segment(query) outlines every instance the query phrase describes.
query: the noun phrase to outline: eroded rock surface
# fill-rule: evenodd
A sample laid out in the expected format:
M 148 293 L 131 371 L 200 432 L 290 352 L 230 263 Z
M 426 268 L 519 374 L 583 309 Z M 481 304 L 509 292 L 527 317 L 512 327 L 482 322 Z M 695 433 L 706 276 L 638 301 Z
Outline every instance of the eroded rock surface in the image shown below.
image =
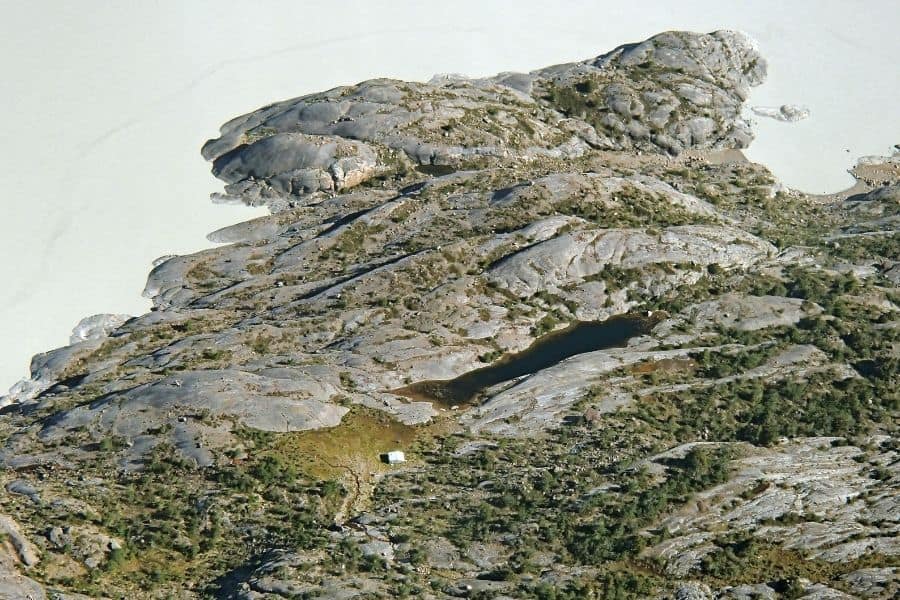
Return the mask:
M 673 31 L 583 62 L 559 65 L 525 74 L 503 74 L 487 79 L 437 78 L 426 84 L 380 79 L 280 102 L 233 120 L 222 128 L 222 136 L 205 144 L 203 155 L 214 163 L 214 173 L 229 184 L 227 191 L 252 203 L 263 202 L 282 208 L 285 200 L 320 190 L 336 191 L 355 186 L 379 172 L 394 171 L 398 165 L 468 168 L 498 161 L 580 156 L 591 148 L 678 153 L 688 148 L 742 148 L 753 138 L 748 125 L 739 114 L 750 88 L 765 78 L 765 62 L 745 35 L 721 30 L 703 37 Z
M 860 162 L 855 192 L 827 200 L 787 191 L 737 152 L 753 138 L 740 110 L 750 88 L 763 80 L 766 63 L 742 34 L 668 32 L 585 61 L 482 79 L 443 76 L 424 83 L 377 79 L 273 104 L 232 120 L 202 149 L 231 200 L 268 205 L 272 214 L 209 234 L 219 247 L 156 261 L 144 291 L 155 310 L 139 316 L 97 315 L 78 324 L 70 345 L 34 357 L 31 376 L 0 401 L 1 513 L 0 596 L 239 598 L 554 598 L 887 598 L 896 595 L 898 298 L 896 158 Z M 623 314 L 642 325 L 627 343 L 591 347 L 479 390 L 464 402 L 445 401 L 420 384 L 504 365 L 527 348 L 539 353 L 550 333 Z M 404 450 L 405 463 L 386 464 L 390 450 Z

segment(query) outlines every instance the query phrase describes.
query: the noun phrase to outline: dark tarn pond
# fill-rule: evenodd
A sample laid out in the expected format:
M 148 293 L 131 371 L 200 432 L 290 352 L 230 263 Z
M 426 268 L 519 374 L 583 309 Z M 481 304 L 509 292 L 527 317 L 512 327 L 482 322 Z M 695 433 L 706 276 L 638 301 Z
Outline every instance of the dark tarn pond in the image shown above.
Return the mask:
M 430 380 L 416 383 L 393 392 L 415 399 L 433 401 L 445 406 L 471 404 L 484 390 L 497 384 L 545 369 L 575 355 L 610 348 L 624 346 L 632 337 L 648 332 L 653 323 L 652 318 L 627 315 L 614 317 L 601 322 L 579 322 L 563 330 L 543 336 L 522 352 L 505 357 L 492 365 L 471 371 L 451 380 Z
M 451 165 L 438 165 L 427 164 L 423 165 L 418 165 L 414 168 L 421 173 L 437 177 L 451 174 L 457 171 L 457 168 Z

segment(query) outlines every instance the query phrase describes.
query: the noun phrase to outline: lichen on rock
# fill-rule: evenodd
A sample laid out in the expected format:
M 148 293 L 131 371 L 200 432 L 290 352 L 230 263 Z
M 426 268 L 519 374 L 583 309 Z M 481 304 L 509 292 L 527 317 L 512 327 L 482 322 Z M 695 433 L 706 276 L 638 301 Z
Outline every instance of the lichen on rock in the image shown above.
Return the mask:
M 745 35 L 721 30 L 708 34 L 668 32 L 584 61 L 479 79 L 443 75 L 425 83 L 375 79 L 269 105 L 228 122 L 202 149 L 230 200 L 269 206 L 271 214 L 209 234 L 221 246 L 156 261 L 143 291 L 154 309 L 140 316 L 99 315 L 80 322 L 69 345 L 34 357 L 31 376 L 0 401 L 3 515 L 0 521 L 0 594 L 42 597 L 404 598 L 618 598 L 889 597 L 896 595 L 897 537 L 898 214 L 896 157 L 860 163 L 855 191 L 823 199 L 786 190 L 739 152 L 753 137 L 741 110 L 750 88 L 764 80 L 765 61 Z M 440 394 L 487 369 L 495 376 L 457 396 Z M 587 324 L 593 336 L 572 351 L 557 351 Z M 607 330 L 624 321 L 636 325 L 618 339 Z M 407 461 L 390 465 L 385 455 L 403 450 Z M 510 363 L 527 367 L 497 378 Z

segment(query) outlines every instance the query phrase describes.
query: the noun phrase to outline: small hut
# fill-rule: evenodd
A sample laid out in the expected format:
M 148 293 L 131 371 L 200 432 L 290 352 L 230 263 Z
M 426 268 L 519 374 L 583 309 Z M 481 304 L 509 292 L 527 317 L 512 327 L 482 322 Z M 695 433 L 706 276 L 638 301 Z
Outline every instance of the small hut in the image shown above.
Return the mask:
M 406 459 L 403 451 L 397 450 L 392 450 L 382 455 L 382 459 L 387 463 L 392 465 L 397 464 L 404 463 Z

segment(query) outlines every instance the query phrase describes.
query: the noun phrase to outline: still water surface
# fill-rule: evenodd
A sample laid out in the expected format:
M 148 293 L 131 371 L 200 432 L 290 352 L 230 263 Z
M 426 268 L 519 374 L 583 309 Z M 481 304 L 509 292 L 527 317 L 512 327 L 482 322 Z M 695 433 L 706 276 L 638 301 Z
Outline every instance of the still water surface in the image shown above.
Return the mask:
M 524 351 L 508 356 L 489 366 L 471 371 L 451 380 L 434 380 L 419 382 L 395 392 L 406 396 L 434 401 L 442 405 L 460 405 L 472 403 L 481 392 L 497 384 L 540 371 L 575 355 L 610 348 L 623 346 L 632 338 L 645 332 L 649 326 L 648 318 L 627 315 L 596 322 L 579 322 L 563 330 L 546 335 L 536 341 Z

